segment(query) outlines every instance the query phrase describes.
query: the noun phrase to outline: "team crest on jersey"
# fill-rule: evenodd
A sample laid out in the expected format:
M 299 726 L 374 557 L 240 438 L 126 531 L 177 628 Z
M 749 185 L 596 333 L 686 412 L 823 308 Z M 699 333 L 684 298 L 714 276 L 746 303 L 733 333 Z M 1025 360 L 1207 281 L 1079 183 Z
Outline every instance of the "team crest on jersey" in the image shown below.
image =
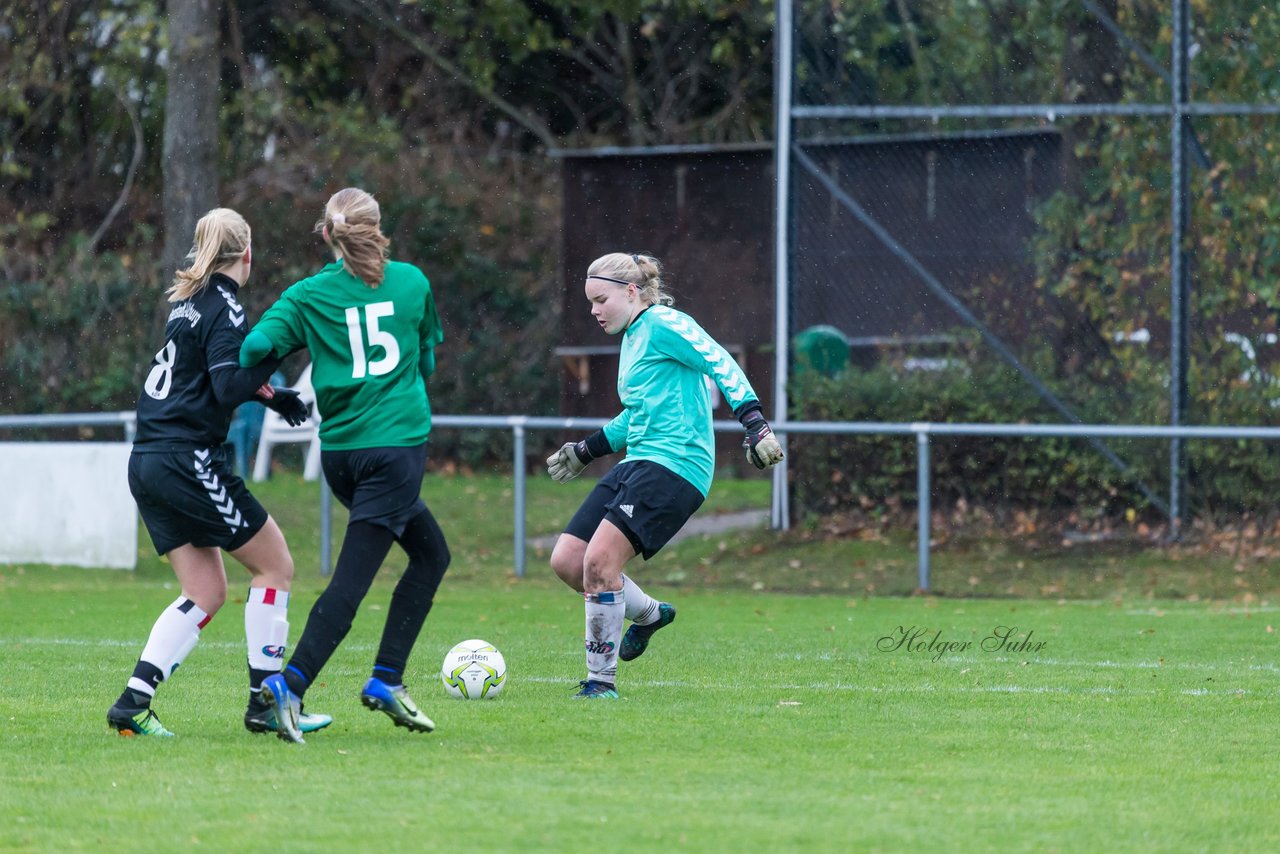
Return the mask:
M 221 295 L 230 308 L 229 319 L 232 325 L 236 327 L 243 326 L 245 318 L 244 311 L 232 293 L 221 286 L 218 286 L 218 290 Z

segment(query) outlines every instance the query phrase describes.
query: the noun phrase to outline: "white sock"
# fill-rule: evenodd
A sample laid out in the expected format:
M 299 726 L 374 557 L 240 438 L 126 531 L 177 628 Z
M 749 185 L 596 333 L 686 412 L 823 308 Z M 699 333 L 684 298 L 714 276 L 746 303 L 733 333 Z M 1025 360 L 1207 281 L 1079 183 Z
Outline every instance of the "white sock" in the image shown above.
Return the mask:
M 278 672 L 282 670 L 286 652 L 289 625 L 287 616 L 289 593 L 268 587 L 250 587 L 245 605 L 245 633 L 248 657 L 248 665 L 251 670 Z
M 648 625 L 658 620 L 659 616 L 659 602 L 645 592 L 631 579 L 623 573 L 622 577 L 626 611 L 625 615 L 626 619 L 640 625 Z
M 198 642 L 201 630 L 211 618 L 191 600 L 181 595 L 171 606 L 165 609 L 155 623 L 139 659 L 157 668 L 160 681 L 168 680 Z M 130 689 L 154 696 L 155 686 L 135 675 L 127 682 Z
M 625 608 L 623 590 L 584 595 L 586 620 L 585 642 L 588 679 L 613 684 L 616 679 L 618 649 L 621 639 Z

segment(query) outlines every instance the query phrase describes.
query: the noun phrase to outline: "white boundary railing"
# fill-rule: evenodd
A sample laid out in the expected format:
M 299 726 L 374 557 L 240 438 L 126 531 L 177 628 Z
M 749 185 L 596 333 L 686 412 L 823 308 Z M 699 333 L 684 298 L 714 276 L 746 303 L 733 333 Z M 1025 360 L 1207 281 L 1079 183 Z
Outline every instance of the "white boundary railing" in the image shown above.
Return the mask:
M 1280 440 L 1280 427 L 1098 425 L 1094 424 L 989 424 L 917 422 L 778 422 L 770 422 L 776 434 L 865 435 L 915 435 L 917 450 L 917 538 L 918 586 L 923 592 L 930 589 L 930 557 L 931 493 L 930 436 L 977 436 L 1019 438 L 1059 436 L 1158 439 L 1228 439 Z M 516 576 L 525 575 L 527 545 L 525 541 L 527 438 L 528 430 L 589 430 L 603 426 L 607 419 L 524 416 L 481 416 L 433 415 L 433 427 L 465 429 L 505 429 L 513 432 L 514 559 Z M 82 426 L 119 426 L 124 430 L 126 441 L 132 441 L 136 424 L 134 412 L 19 416 L 0 416 L 0 429 Z M 321 477 L 321 553 L 322 573 L 328 575 L 332 564 L 331 497 L 325 481 Z M 742 428 L 736 421 L 718 420 L 714 422 L 715 431 L 740 433 Z
M 132 411 L 122 412 L 50 414 L 42 415 L 0 415 L 0 429 L 73 427 L 86 426 L 119 427 L 124 431 L 125 441 L 131 442 L 136 432 L 136 414 Z

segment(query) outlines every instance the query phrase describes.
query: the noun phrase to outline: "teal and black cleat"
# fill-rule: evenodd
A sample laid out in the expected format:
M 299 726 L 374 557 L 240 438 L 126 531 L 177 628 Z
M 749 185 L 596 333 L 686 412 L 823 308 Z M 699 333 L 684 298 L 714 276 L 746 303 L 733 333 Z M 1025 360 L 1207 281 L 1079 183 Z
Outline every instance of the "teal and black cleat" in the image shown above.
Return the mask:
M 369 709 L 383 712 L 391 718 L 397 727 L 405 727 L 414 732 L 432 732 L 435 727 L 434 722 L 419 710 L 403 685 L 392 686 L 374 677 L 369 679 L 361 693 L 361 702 Z
M 300 729 L 301 701 L 289 688 L 282 674 L 276 673 L 263 680 L 261 687 L 261 699 L 276 722 L 275 732 L 280 739 L 292 743 L 305 743 Z
M 641 656 L 646 650 L 651 636 L 660 629 L 674 622 L 676 615 L 676 609 L 669 603 L 663 602 L 658 605 L 659 617 L 655 622 L 647 625 L 638 625 L 633 623 L 627 630 L 623 637 L 619 650 L 619 658 L 623 661 L 631 661 Z
M 304 708 L 299 710 L 299 728 L 302 733 L 310 733 L 324 728 L 328 726 L 332 723 L 333 719 L 330 715 L 307 713 Z
M 132 737 L 136 735 L 166 737 L 173 737 L 174 733 L 168 730 L 150 708 L 130 709 L 123 708 L 118 705 L 112 705 L 107 714 L 108 725 L 122 736 Z
M 245 727 L 252 733 L 276 733 L 278 729 L 274 709 L 266 704 L 259 695 L 251 695 L 244 719 Z M 307 713 L 304 709 L 300 709 L 298 720 L 298 727 L 301 733 L 305 734 L 325 728 L 332 723 L 332 717 L 328 715 Z
M 582 680 L 580 684 L 580 690 L 573 695 L 573 699 L 618 699 L 619 695 L 614 685 L 610 683 L 592 680 Z

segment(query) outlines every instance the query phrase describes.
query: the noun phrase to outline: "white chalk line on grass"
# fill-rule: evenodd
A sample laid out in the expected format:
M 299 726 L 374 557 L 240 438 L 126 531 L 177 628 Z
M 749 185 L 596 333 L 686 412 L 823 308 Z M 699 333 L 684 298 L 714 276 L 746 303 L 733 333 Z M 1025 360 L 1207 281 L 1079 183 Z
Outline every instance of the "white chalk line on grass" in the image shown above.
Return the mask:
M 1233 616 L 1280 612 L 1280 605 L 1216 607 L 1211 604 L 1175 603 L 1165 608 L 1154 607 L 1142 609 L 1132 609 L 1124 612 L 1126 616 L 1160 617 L 1169 616 Z
M 1252 664 L 1225 662 L 1214 663 L 1190 661 L 1117 661 L 1110 659 L 1096 661 L 1031 657 L 1026 658 L 991 655 L 981 656 L 958 654 L 949 654 L 936 661 L 921 653 L 913 658 L 920 660 L 930 658 L 929 664 L 945 665 L 1012 664 L 1021 665 L 1026 664 L 1077 669 L 1195 670 L 1206 671 L 1241 669 L 1259 672 L 1280 673 L 1280 666 L 1274 663 Z M 67 646 L 141 649 L 146 639 L 130 641 L 116 639 L 56 638 L 0 638 L 0 646 Z M 835 661 L 839 657 L 828 653 L 813 655 L 794 653 L 776 653 L 774 659 L 782 661 Z M 243 641 L 201 641 L 199 649 L 243 650 Z M 351 643 L 342 645 L 347 651 L 372 652 L 377 650 L 377 646 L 372 644 Z M 581 653 L 577 651 L 567 651 L 560 654 L 565 657 L 578 657 Z
M 1024 686 L 1007 684 L 983 686 L 935 686 L 931 682 L 888 686 L 863 685 L 839 682 L 821 682 L 812 684 L 778 683 L 756 686 L 770 690 L 806 692 L 820 691 L 877 694 L 1016 694 L 1050 695 L 1167 696 L 1174 692 L 1149 689 L 1117 688 L 1113 686 L 1103 686 L 1084 688 L 1070 688 L 1062 686 Z M 628 679 L 625 684 L 661 688 L 727 690 L 741 690 L 741 684 L 722 684 L 673 680 Z M 1186 696 L 1236 697 L 1268 692 L 1258 692 L 1243 688 L 1210 689 L 1194 688 L 1175 692 Z M 522 675 L 520 681 L 544 684 L 566 684 L 566 678 Z
M 1031 657 L 983 656 L 948 654 L 938 661 L 925 663 L 941 665 L 1024 664 L 1079 669 L 1105 669 L 1227 671 L 1243 668 L 1248 671 L 1280 674 L 1280 665 L 1272 663 L 1262 664 L 1250 664 L 1226 662 L 1213 663 L 1189 661 L 1117 661 L 1109 659 L 1094 661 Z M 0 638 L 0 646 L 65 646 L 142 649 L 146 639 L 129 641 L 114 639 L 56 638 Z M 793 653 L 777 653 L 774 659 L 784 661 L 834 661 L 837 657 L 830 654 L 808 655 Z M 243 642 L 225 641 L 202 641 L 198 648 L 202 649 L 243 650 Z M 360 652 L 374 652 L 377 648 L 374 644 L 343 644 L 345 650 Z M 577 657 L 582 653 L 575 651 L 567 651 L 561 654 L 566 657 Z M 928 657 L 921 655 L 916 660 Z
M 1044 658 L 1012 658 L 997 656 L 986 658 L 947 658 L 946 661 L 973 664 L 988 661 L 1009 664 L 1026 662 L 1030 664 L 1054 667 L 1092 669 L 1183 670 L 1212 671 L 1225 669 L 1242 668 L 1252 671 L 1280 673 L 1280 667 L 1275 664 L 1250 664 L 1227 662 L 1212 663 L 1189 661 L 1147 661 L 1121 662 L 1112 660 L 1092 661 L 1067 660 Z
M 1002 684 L 939 687 L 928 681 L 884 686 L 833 681 L 823 681 L 805 684 L 789 682 L 757 683 L 754 687 L 772 690 L 805 692 L 822 691 L 892 695 L 897 694 L 1008 694 L 1104 696 L 1167 696 L 1172 693 L 1193 697 L 1238 697 L 1279 692 L 1280 685 L 1273 691 L 1256 691 L 1246 688 L 1184 688 L 1177 691 L 1109 686 L 1070 687 L 1066 686 Z M 1119 662 L 1108 660 L 1100 662 L 1067 661 L 1048 659 L 1027 659 L 1031 663 L 1054 667 L 1132 669 L 1182 669 L 1221 670 L 1223 666 L 1191 662 L 1185 663 Z M 110 639 L 41 638 L 0 639 L 0 646 L 67 646 L 93 648 L 139 648 L 139 642 Z M 741 683 L 715 683 L 652 679 L 628 679 L 626 683 L 646 687 L 730 691 L 742 690 Z M 570 684 L 572 680 L 564 676 L 548 676 L 521 674 L 518 680 L 535 684 Z M 947 664 L 988 662 L 1011 663 L 1022 660 L 1005 658 L 965 659 L 956 657 L 946 659 Z M 243 643 L 213 641 L 200 646 L 222 650 L 243 650 Z M 1280 672 L 1280 667 L 1273 665 L 1247 665 L 1246 670 L 1274 673 Z M 352 651 L 372 652 L 377 648 L 371 644 L 353 644 L 346 647 Z
M 1212 671 L 1242 667 L 1251 671 L 1280 673 L 1280 664 L 1250 664 L 1227 662 L 1212 663 L 1189 661 L 1144 661 L 1122 662 L 1111 660 L 1092 661 L 1068 660 L 1037 657 L 978 656 L 963 654 L 947 654 L 937 661 L 932 660 L 932 655 L 926 651 L 914 654 L 916 660 L 929 659 L 926 663 L 946 665 L 1013 664 L 1020 665 L 1025 664 L 1078 669 L 1192 670 Z M 835 661 L 839 657 L 829 654 L 811 656 L 800 653 L 778 653 L 774 658 L 784 661 Z M 912 656 L 911 652 L 902 655 Z
M 1053 667 L 1082 668 L 1184 669 L 1215 669 L 1225 665 L 1200 662 L 1166 662 L 1153 661 L 1119 662 L 1110 660 L 1094 661 L 1067 660 L 1036 657 L 1013 657 L 993 655 L 978 656 L 964 653 L 947 653 L 935 660 L 935 652 L 926 649 L 914 653 L 908 652 L 898 654 L 918 660 L 925 660 L 933 664 L 947 664 L 974 665 L 984 663 L 1013 664 L 1033 664 Z M 775 653 L 775 660 L 791 662 L 832 662 L 847 659 L 843 656 L 827 653 L 810 655 L 806 653 Z M 1280 669 L 1272 665 L 1249 665 L 1257 669 Z

